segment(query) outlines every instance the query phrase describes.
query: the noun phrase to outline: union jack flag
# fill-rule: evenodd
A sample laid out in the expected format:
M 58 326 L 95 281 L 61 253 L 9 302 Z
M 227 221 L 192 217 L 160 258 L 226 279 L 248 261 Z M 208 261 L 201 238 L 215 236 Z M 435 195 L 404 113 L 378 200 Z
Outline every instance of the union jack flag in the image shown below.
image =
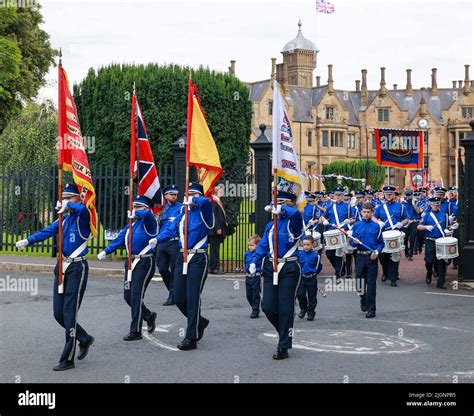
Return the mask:
M 132 133 L 130 157 L 130 167 L 134 179 L 138 179 L 138 194 L 148 197 L 156 204 L 162 205 L 162 194 L 157 171 L 149 139 L 146 130 L 146 126 L 137 100 L 135 95 L 133 95 L 132 102 Z M 137 151 L 137 137 L 138 139 L 138 158 L 136 153 Z
M 335 11 L 334 4 L 330 3 L 325 0 L 316 0 L 316 11 L 321 13 L 330 14 L 334 13 Z

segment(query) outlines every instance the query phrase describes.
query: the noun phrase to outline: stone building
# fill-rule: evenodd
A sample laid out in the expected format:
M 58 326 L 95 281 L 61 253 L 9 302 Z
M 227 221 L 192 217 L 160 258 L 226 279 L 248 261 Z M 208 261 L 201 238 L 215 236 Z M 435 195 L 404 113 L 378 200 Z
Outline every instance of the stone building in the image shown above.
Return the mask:
M 272 82 L 275 78 L 281 85 L 284 92 L 287 110 L 291 118 L 296 147 L 300 158 L 300 166 L 303 171 L 320 174 L 324 166 L 335 160 L 347 159 L 352 160 L 371 158 L 375 158 L 374 128 L 420 129 L 420 119 L 426 120 L 424 152 L 424 165 L 433 181 L 442 179 L 445 186 L 455 185 L 457 181 L 457 152 L 459 141 L 470 129 L 468 122 L 474 117 L 474 82 L 469 79 L 469 64 L 464 67 L 464 80 L 454 81 L 451 87 L 437 87 L 437 68 L 432 68 L 430 88 L 414 89 L 411 82 L 411 69 L 406 69 L 406 85 L 400 89 L 395 83 L 392 88 L 387 87 L 384 66 L 380 69 L 378 90 L 367 90 L 367 70 L 361 69 L 361 79 L 355 81 L 355 89 L 349 90 L 336 89 L 333 74 L 333 65 L 327 65 L 327 83 L 322 85 L 320 76 L 316 76 L 315 86 L 313 72 L 316 67 L 318 50 L 315 44 L 304 37 L 299 22 L 297 35 L 281 49 L 283 62 L 278 64 L 276 58 L 271 59 L 270 79 L 248 83 L 253 110 L 252 125 L 252 142 L 260 133 L 258 126 L 264 122 L 267 126 L 266 134 L 271 139 L 272 111 Z M 386 182 L 403 188 L 410 185 L 409 171 L 403 169 L 386 168 Z M 313 180 L 306 186 L 313 190 L 325 188 L 321 182 Z M 235 75 L 235 61 L 231 61 L 230 72 Z

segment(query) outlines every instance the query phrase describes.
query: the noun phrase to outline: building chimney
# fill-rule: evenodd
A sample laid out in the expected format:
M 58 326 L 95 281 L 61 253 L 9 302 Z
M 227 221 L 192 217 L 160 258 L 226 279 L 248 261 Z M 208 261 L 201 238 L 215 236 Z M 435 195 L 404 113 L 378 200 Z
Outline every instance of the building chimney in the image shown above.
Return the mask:
M 470 91 L 470 84 L 469 69 L 470 65 L 466 64 L 465 67 L 465 75 L 463 93 L 465 95 L 469 95 Z
M 452 81 L 453 87 L 454 89 L 457 88 L 456 81 Z
M 423 88 L 422 86 L 421 91 L 420 106 L 419 111 L 420 117 L 425 117 L 427 116 L 426 103 L 424 96 L 425 90 L 424 86 Z
M 276 77 L 276 58 L 271 58 L 272 65 L 271 68 L 271 80 L 274 81 Z
M 333 66 L 332 64 L 328 64 L 328 92 L 329 94 L 333 94 L 334 92 L 334 83 L 332 71 Z
M 458 88 L 461 89 L 462 89 L 463 85 L 463 84 L 462 80 L 458 80 Z
M 396 92 L 397 90 L 398 84 L 393 84 L 393 88 Z
M 316 76 L 316 87 L 320 87 L 320 82 L 321 78 L 318 74 L 318 76 Z
M 360 82 L 361 82 L 360 80 L 356 80 L 355 82 L 356 86 L 356 92 L 360 92 Z
M 474 80 L 472 80 L 470 81 L 471 89 L 474 89 Z
M 386 95 L 386 91 L 385 72 L 385 67 L 381 67 L 380 69 L 381 71 L 381 77 L 380 84 L 379 95 L 383 97 Z
M 432 68 L 431 81 L 431 94 L 432 96 L 436 96 L 438 95 L 437 76 L 437 68 Z
M 407 96 L 412 96 L 413 94 L 413 92 L 411 80 L 411 75 L 412 71 L 411 69 L 407 69 L 406 72 L 407 76 L 406 93 Z
M 235 76 L 235 62 L 236 62 L 235 60 L 231 60 L 230 63 L 231 64 L 229 68 L 229 74 Z
M 362 75 L 361 90 L 361 106 L 367 106 L 367 93 L 368 95 L 367 86 L 367 69 L 362 69 L 361 71 Z

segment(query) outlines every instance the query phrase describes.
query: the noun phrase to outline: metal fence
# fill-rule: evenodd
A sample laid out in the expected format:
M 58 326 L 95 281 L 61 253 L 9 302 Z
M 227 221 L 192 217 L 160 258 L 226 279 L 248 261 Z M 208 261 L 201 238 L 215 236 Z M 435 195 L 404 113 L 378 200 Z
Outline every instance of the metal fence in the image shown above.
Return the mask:
M 15 242 L 52 223 L 57 217 L 54 207 L 57 199 L 57 167 L 40 167 L 24 169 L 20 167 L 12 169 L 2 165 L 0 181 L 0 253 L 17 252 Z M 230 234 L 221 246 L 220 255 L 220 270 L 227 272 L 242 272 L 244 252 L 247 248 L 247 239 L 255 230 L 253 218 L 254 213 L 255 187 L 253 180 L 251 161 L 245 169 L 237 169 L 226 172 L 221 180 L 225 194 L 222 199 L 227 212 L 230 225 Z M 98 227 L 98 236 L 89 240 L 89 253 L 94 255 L 101 251 L 127 223 L 126 212 L 128 208 L 129 188 L 129 178 L 128 165 L 97 165 L 91 167 L 97 198 L 96 203 L 99 220 Z M 34 255 L 56 256 L 57 240 L 53 238 L 26 248 L 25 252 Z M 178 182 L 174 175 L 175 170 L 173 165 L 158 167 L 161 187 Z M 116 256 L 125 257 L 125 249 L 116 251 Z M 71 181 L 70 173 L 65 173 L 63 181 Z

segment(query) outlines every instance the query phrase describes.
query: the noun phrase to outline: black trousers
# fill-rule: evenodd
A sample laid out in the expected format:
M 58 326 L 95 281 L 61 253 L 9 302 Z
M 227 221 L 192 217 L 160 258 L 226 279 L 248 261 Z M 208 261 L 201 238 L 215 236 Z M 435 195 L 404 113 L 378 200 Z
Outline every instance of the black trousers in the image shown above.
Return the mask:
M 54 283 L 53 304 L 54 317 L 59 324 L 65 329 L 65 345 L 60 360 L 61 362 L 66 360 L 73 361 L 75 353 L 76 341 L 81 344 L 85 344 L 89 342 L 91 337 L 77 321 L 78 312 L 86 289 L 88 277 L 88 264 L 86 260 L 70 263 L 64 273 L 63 288 L 63 294 L 58 294 L 58 267 L 57 263 L 54 271 L 55 279 Z
M 179 252 L 179 243 L 178 239 L 173 241 L 169 241 L 159 244 L 156 254 L 156 263 L 160 274 L 163 279 L 165 285 L 169 292 L 169 298 L 173 300 L 174 280 L 174 271 L 176 262 Z
M 394 262 L 391 258 L 391 253 L 380 253 L 379 255 L 379 259 L 382 266 L 383 271 L 383 275 L 385 275 L 389 280 L 394 281 L 397 279 L 398 275 L 399 262 Z
M 404 229 L 405 235 L 404 239 L 405 251 L 405 255 L 408 257 L 413 257 L 415 250 L 417 250 L 416 246 L 417 230 L 418 232 L 417 227 L 418 223 L 416 222 L 412 222 Z
M 425 240 L 425 230 L 417 230 L 417 234 L 416 245 L 419 252 L 421 252 L 423 248 Z
M 356 262 L 356 280 L 357 288 L 360 293 L 362 303 L 366 305 L 368 312 L 376 312 L 376 283 L 378 271 L 378 264 L 377 260 L 371 260 L 370 255 L 366 254 L 358 254 Z
M 460 228 L 457 228 L 453 233 L 453 237 L 458 239 L 458 244 L 460 240 Z M 459 266 L 459 256 L 455 258 L 454 258 L 452 262 L 454 266 Z
M 223 241 L 223 237 L 219 236 L 208 236 L 209 248 L 209 267 L 210 271 L 218 270 L 219 268 L 219 255 L 220 245 Z
M 326 255 L 329 260 L 335 271 L 336 278 L 339 279 L 341 275 L 342 267 L 343 269 L 344 258 L 345 254 L 344 253 L 342 257 L 336 256 L 336 250 L 326 250 Z
M 425 242 L 425 265 L 427 272 L 427 276 L 431 278 L 433 268 L 434 266 L 437 273 L 437 285 L 442 285 L 445 283 L 445 279 L 447 264 L 444 260 L 438 260 L 436 257 L 436 245 L 434 240 L 428 240 L 428 238 Z

